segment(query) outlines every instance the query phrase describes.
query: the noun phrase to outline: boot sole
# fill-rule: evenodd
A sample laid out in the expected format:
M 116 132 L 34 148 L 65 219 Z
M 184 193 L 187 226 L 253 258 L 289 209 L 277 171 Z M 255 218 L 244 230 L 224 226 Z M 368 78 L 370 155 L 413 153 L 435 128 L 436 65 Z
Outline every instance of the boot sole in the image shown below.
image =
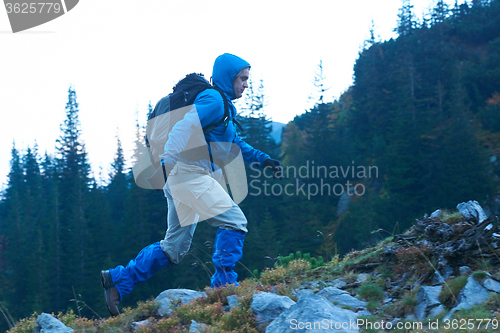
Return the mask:
M 111 302 L 108 295 L 107 290 L 105 290 L 104 293 L 105 301 L 108 312 L 113 316 L 117 316 L 119 315 L 119 311 L 118 309 L 112 310 L 109 305 Z

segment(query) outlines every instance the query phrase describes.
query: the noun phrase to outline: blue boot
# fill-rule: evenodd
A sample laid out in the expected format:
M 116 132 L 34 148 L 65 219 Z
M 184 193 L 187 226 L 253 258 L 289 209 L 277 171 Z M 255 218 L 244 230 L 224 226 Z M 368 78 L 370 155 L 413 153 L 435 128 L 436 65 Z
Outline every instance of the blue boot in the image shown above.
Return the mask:
M 167 266 L 171 262 L 160 246 L 160 242 L 157 242 L 142 249 L 135 259 L 130 260 L 126 267 L 121 266 L 121 265 L 109 270 L 113 285 L 118 291 L 121 300 L 123 296 L 131 292 L 134 286 L 140 282 L 145 281 L 150 278 L 163 267 Z
M 234 269 L 236 262 L 242 258 L 244 238 L 246 234 L 240 231 L 222 229 L 218 229 L 215 240 L 214 246 L 214 250 L 212 258 L 216 270 L 211 279 L 211 288 L 221 287 L 230 284 L 239 285 L 237 281 L 238 276 Z

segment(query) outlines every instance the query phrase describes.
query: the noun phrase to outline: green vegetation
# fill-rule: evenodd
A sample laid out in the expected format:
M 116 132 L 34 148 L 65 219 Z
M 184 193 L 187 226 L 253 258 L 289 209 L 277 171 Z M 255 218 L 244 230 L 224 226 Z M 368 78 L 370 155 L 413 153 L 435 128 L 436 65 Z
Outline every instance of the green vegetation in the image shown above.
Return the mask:
M 483 271 L 476 271 L 478 272 L 474 272 L 472 275 L 475 280 L 480 282 L 488 277 L 488 273 Z
M 357 290 L 358 295 L 363 299 L 369 301 L 376 300 L 380 300 L 383 298 L 384 294 L 382 288 L 379 286 L 370 282 L 361 285 Z
M 466 276 L 461 276 L 456 278 L 448 280 L 445 284 L 439 296 L 439 301 L 444 305 L 450 309 L 454 306 L 457 300 L 456 298 L 461 290 L 466 286 L 468 277 Z
M 414 314 L 416 306 L 417 305 L 416 298 L 413 294 L 413 296 L 409 295 L 410 296 L 403 296 L 403 298 L 395 303 L 396 304 L 391 305 L 386 308 L 386 312 L 395 317 L 402 318 L 400 317 L 405 317 L 410 314 Z

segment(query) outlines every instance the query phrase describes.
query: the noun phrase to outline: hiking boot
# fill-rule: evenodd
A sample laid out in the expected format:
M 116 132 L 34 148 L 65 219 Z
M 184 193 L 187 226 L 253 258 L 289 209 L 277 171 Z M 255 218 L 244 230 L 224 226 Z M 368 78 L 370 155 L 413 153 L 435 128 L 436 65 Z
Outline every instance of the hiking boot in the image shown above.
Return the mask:
M 105 302 L 108 310 L 111 315 L 115 316 L 119 315 L 118 305 L 120 301 L 120 296 L 117 290 L 114 286 L 109 270 L 102 270 L 101 273 L 101 281 L 104 288 L 104 292 Z

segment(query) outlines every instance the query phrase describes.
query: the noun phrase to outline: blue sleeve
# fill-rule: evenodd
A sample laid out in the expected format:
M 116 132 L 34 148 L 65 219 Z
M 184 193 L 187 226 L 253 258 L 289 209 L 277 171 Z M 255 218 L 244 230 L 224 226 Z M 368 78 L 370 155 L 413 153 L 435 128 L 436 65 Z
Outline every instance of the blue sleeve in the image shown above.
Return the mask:
M 234 143 L 238 145 L 240 147 L 244 161 L 248 164 L 251 164 L 255 162 L 259 163 L 259 167 L 262 167 L 262 163 L 267 159 L 271 157 L 270 156 L 254 148 L 243 140 L 242 141 L 237 133 L 234 140 Z

